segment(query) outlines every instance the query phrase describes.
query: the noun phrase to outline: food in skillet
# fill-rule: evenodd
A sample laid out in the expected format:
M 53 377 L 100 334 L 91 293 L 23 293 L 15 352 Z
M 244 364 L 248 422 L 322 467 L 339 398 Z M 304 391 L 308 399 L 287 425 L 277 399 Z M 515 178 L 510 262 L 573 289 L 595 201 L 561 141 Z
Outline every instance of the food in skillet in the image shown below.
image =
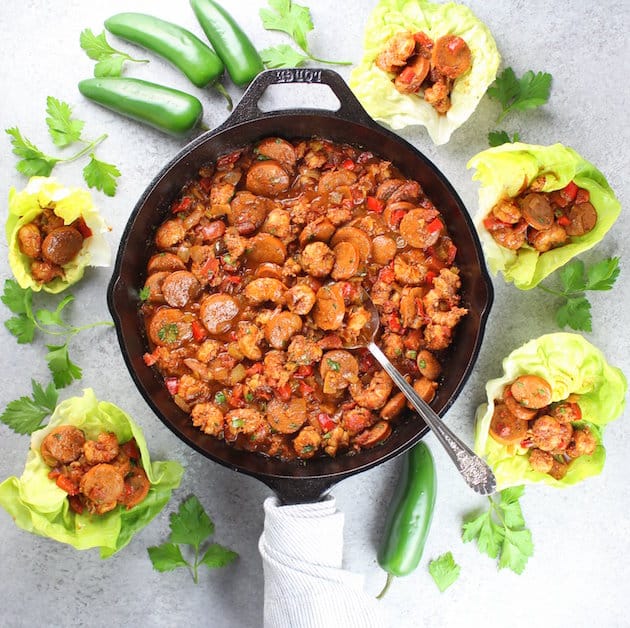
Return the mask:
M 455 262 L 456 250 L 440 213 L 416 181 L 404 177 L 392 164 L 357 148 L 318 139 L 294 142 L 271 137 L 220 158 L 215 165 L 204 166 L 173 203 L 169 217 L 157 228 L 142 295 L 146 299 L 141 309 L 151 347 L 144 361 L 158 369 L 178 406 L 190 414 L 192 423 L 204 432 L 241 448 L 285 459 L 330 455 L 374 446 L 388 438 L 393 420 L 406 408 L 406 400 L 366 351 L 347 351 L 343 346 L 355 343 L 370 317 L 361 299 L 364 288 L 379 309 L 382 328 L 379 344 L 425 400 L 432 401 L 439 382 L 442 353 L 450 346 L 457 323 L 468 311 L 460 305 L 460 276 Z
M 9 246 L 9 260 L 14 276 L 22 288 L 29 287 L 35 291 L 43 290 L 52 293 L 58 293 L 81 279 L 87 266 L 105 266 L 109 264 L 109 247 L 103 235 L 108 229 L 94 206 L 90 193 L 84 190 L 66 188 L 52 178 L 32 177 L 24 190 L 18 192 L 12 188 L 9 195 L 9 211 L 6 226 L 6 233 Z
M 33 433 L 24 471 L 20 478 L 10 477 L 0 484 L 0 502 L 21 529 L 71 545 L 77 549 L 99 547 L 102 558 L 109 557 L 127 545 L 133 536 L 155 517 L 170 499 L 172 490 L 179 485 L 183 470 L 177 462 L 152 462 L 141 430 L 120 408 L 108 402 L 98 401 L 91 389 L 86 389 L 82 397 L 69 398 L 57 406 L 47 426 Z
M 608 365 L 602 353 L 578 334 L 557 333 L 542 336 L 513 351 L 503 362 L 504 375 L 486 384 L 487 400 L 477 411 L 475 451 L 485 457 L 494 470 L 499 490 L 524 483 L 543 482 L 559 487 L 568 486 L 601 472 L 605 458 L 603 435 L 605 425 L 623 413 L 627 388 L 626 378 L 619 369 Z
M 489 266 L 493 273 L 502 272 L 506 280 L 513 282 L 519 289 L 530 289 L 573 257 L 597 244 L 613 224 L 620 212 L 620 205 L 602 173 L 571 149 L 560 144 L 544 146 L 515 143 L 503 145 L 483 151 L 472 158 L 467 166 L 477 169 L 473 178 L 480 180 L 479 207 L 475 221 Z
M 371 116 L 395 129 L 418 124 L 425 126 L 434 144 L 444 144 L 449 140 L 452 133 L 468 119 L 495 78 L 500 60 L 496 45 L 488 28 L 480 22 L 468 7 L 452 3 L 437 4 L 423 0 L 381 0 L 368 18 L 364 38 L 364 55 L 360 65 L 350 75 L 350 87 Z

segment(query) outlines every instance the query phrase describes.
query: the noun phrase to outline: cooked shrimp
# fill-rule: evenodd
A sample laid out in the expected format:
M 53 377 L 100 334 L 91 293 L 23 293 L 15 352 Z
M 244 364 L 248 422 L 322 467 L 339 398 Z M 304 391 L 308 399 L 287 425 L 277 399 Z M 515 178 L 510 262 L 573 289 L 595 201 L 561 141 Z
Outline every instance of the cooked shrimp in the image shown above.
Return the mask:
M 18 244 L 21 252 L 25 255 L 31 258 L 36 258 L 40 257 L 42 248 L 42 235 L 37 225 L 31 222 L 24 225 L 19 229 L 17 236 Z
M 548 229 L 537 231 L 533 230 L 528 234 L 527 239 L 532 246 L 539 252 L 545 252 L 562 245 L 566 243 L 569 238 L 565 229 L 560 225 L 554 222 Z
M 535 448 L 530 451 L 529 456 L 529 463 L 533 470 L 543 473 L 549 473 L 553 466 L 554 459 L 551 453 Z
M 596 450 L 598 443 L 596 438 L 588 427 L 584 427 L 579 429 L 574 430 L 572 439 L 566 449 L 566 454 L 571 458 L 576 458 L 583 455 L 592 455 Z
M 217 405 L 211 402 L 202 402 L 194 405 L 191 412 L 191 417 L 193 425 L 199 428 L 205 433 L 219 438 L 223 436 L 224 417 L 223 413 Z
M 276 278 L 257 278 L 250 282 L 245 288 L 244 293 L 248 301 L 253 305 L 259 305 L 268 301 L 278 304 L 282 303 L 286 290 L 286 286 Z
M 306 315 L 311 311 L 316 301 L 316 295 L 311 287 L 303 283 L 294 286 L 287 291 L 284 296 L 284 301 L 289 310 L 299 315 Z
M 243 355 L 249 359 L 256 361 L 262 359 L 262 351 L 259 345 L 263 337 L 262 330 L 253 324 L 245 322 L 240 322 L 237 327 L 238 346 Z
M 502 198 L 494 205 L 491 211 L 494 216 L 503 223 L 514 224 L 518 223 L 521 220 L 522 216 L 518 203 L 510 198 Z
M 87 440 L 84 444 L 84 453 L 86 460 L 89 464 L 107 463 L 112 461 L 119 454 L 119 443 L 115 433 L 100 433 L 96 441 L 92 440 Z
M 302 428 L 293 441 L 293 448 L 299 458 L 306 459 L 312 458 L 317 452 L 322 442 L 322 437 L 316 429 L 311 426 L 307 426 Z
M 387 373 L 383 370 L 378 370 L 373 375 L 368 385 L 364 386 L 361 382 L 351 383 L 349 387 L 350 392 L 354 400 L 362 407 L 375 410 L 383 407 L 387 401 L 393 389 L 393 382 Z
M 301 365 L 309 365 L 317 362 L 321 359 L 323 352 L 321 347 L 315 341 L 307 339 L 304 335 L 297 335 L 292 338 L 287 350 L 287 356 L 289 361 Z
M 270 433 L 269 425 L 262 414 L 257 410 L 250 408 L 243 408 L 229 411 L 225 416 L 224 425 L 224 432 L 225 440 L 229 442 L 235 441 L 241 434 L 247 437 L 257 436 L 255 438 L 262 438 L 267 437 Z
M 282 349 L 286 347 L 293 336 L 299 333 L 302 328 L 302 319 L 296 314 L 289 312 L 280 312 L 271 318 L 271 319 L 265 326 L 264 331 L 264 335 L 269 345 L 276 349 Z
M 53 429 L 43 440 L 40 450 L 42 457 L 48 466 L 54 467 L 60 464 L 67 464 L 79 458 L 83 452 L 83 448 L 85 441 L 84 433 L 76 427 L 67 425 L 63 425 Z
M 361 432 L 368 428 L 376 422 L 376 416 L 372 413 L 370 409 L 362 407 L 357 407 L 345 412 L 342 417 L 341 424 L 344 429 L 352 436 Z
M 325 277 L 330 274 L 335 263 L 335 255 L 329 247 L 323 242 L 313 242 L 305 246 L 300 255 L 300 263 L 302 267 L 309 275 L 320 278 Z
M 407 63 L 408 58 L 414 53 L 416 43 L 413 34 L 408 31 L 404 31 L 395 34 L 388 42 L 386 48 L 380 52 L 374 62 L 377 67 L 385 72 L 396 72 Z
M 425 282 L 427 273 L 426 261 L 426 257 L 420 249 L 412 249 L 396 255 L 393 262 L 394 272 L 396 280 L 406 285 L 419 285 Z
M 536 419 L 531 429 L 532 437 L 535 444 L 539 449 L 553 453 L 565 451 L 570 443 L 573 435 L 573 429 L 570 423 L 559 423 L 556 419 L 549 415 L 543 415 Z

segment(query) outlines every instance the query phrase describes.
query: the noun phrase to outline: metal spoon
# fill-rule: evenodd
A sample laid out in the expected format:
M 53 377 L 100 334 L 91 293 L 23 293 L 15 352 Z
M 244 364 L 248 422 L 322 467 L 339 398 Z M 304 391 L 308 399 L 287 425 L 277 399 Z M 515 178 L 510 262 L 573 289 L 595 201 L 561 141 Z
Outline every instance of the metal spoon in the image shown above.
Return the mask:
M 496 479 L 490 467 L 453 433 L 435 412 L 416 392 L 393 365 L 374 341 L 380 325 L 379 312 L 367 293 L 363 290 L 363 304 L 371 315 L 371 321 L 362 331 L 357 343 L 353 345 L 345 345 L 347 349 L 367 348 L 376 359 L 431 429 L 444 447 L 465 481 L 473 490 L 482 495 L 488 495 L 494 493 L 496 489 Z

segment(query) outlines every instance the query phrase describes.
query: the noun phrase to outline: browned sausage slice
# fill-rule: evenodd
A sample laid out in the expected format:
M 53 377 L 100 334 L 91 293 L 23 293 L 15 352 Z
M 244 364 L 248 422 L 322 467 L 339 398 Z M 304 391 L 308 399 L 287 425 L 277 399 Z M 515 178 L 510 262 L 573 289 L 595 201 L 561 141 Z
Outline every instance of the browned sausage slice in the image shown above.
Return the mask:
M 246 176 L 246 189 L 255 194 L 270 197 L 275 197 L 288 189 L 290 184 L 290 180 L 287 173 L 280 163 L 274 160 L 256 161 L 249 169 Z
M 238 302 L 231 296 L 224 294 L 212 294 L 204 299 L 201 303 L 199 313 L 200 319 L 210 334 L 214 335 L 224 333 L 231 328 L 239 312 L 240 308 Z
M 444 226 L 433 221 L 438 220 L 439 214 L 436 210 L 417 208 L 411 210 L 405 214 L 400 224 L 400 232 L 404 239 L 413 247 L 423 249 L 432 246 L 436 243 Z
M 336 280 L 345 280 L 355 276 L 359 270 L 360 258 L 358 251 L 352 242 L 348 241 L 341 241 L 334 247 L 333 251 L 335 258 L 334 265 L 331 272 L 332 278 Z
M 167 271 L 171 272 L 179 270 L 185 270 L 186 267 L 184 262 L 175 254 L 167 252 L 163 252 L 154 255 L 150 258 L 147 267 L 147 273 L 150 275 L 157 272 Z
M 364 448 L 371 448 L 383 442 L 390 436 L 392 429 L 391 424 L 387 421 L 378 421 L 375 425 L 360 433 L 354 437 L 354 442 L 358 445 Z
M 389 264 L 396 254 L 397 250 L 397 246 L 395 241 L 390 235 L 378 235 L 373 239 L 372 246 L 372 256 L 374 261 L 378 264 L 383 266 Z
M 538 193 L 528 193 L 520 202 L 520 208 L 523 216 L 529 225 L 538 230 L 550 229 L 554 222 L 554 213 L 552 205 L 544 194 Z
M 388 179 L 379 184 L 376 191 L 376 197 L 380 200 L 387 202 L 390 198 L 405 182 L 404 180 L 400 179 Z
M 566 226 L 566 233 L 570 236 L 581 236 L 591 231 L 595 226 L 597 222 L 597 213 L 591 202 L 585 202 L 573 206 L 570 210 L 568 216 L 570 224 Z
M 167 271 L 161 271 L 150 274 L 144 284 L 145 292 L 148 290 L 148 295 L 146 300 L 151 303 L 164 303 L 165 299 L 163 294 L 162 287 L 163 281 L 171 274 Z
M 234 226 L 240 235 L 248 235 L 254 232 L 262 226 L 266 218 L 268 213 L 273 206 L 273 202 L 263 198 L 258 198 L 247 192 L 243 192 L 236 195 L 230 206 L 231 210 L 228 216 L 228 221 L 230 225 Z
M 162 293 L 166 302 L 172 307 L 183 308 L 197 297 L 201 289 L 201 285 L 195 276 L 191 272 L 184 270 L 180 270 L 169 274 L 162 282 Z
M 430 60 L 417 54 L 403 69 L 401 73 L 395 78 L 394 83 L 395 88 L 401 93 L 406 94 L 412 94 L 419 91 L 430 70 Z
M 163 307 L 156 311 L 149 323 L 147 331 L 152 344 L 174 348 L 178 347 L 192 339 L 192 318 L 190 314 L 186 314 L 179 309 Z
M 267 159 L 275 160 L 284 166 L 287 170 L 292 170 L 295 165 L 297 158 L 295 150 L 292 144 L 281 138 L 274 137 L 264 139 L 255 146 L 254 153 Z
M 303 425 L 307 418 L 307 405 L 305 399 L 293 397 L 287 402 L 280 401 L 276 398 L 271 399 L 268 404 L 266 410 L 266 417 L 273 431 L 285 434 L 291 434 L 297 432 Z
M 423 376 L 433 381 L 437 380 L 441 373 L 441 365 L 435 356 L 429 351 L 425 349 L 420 351 L 417 356 L 417 365 L 420 372 Z
M 321 329 L 329 331 L 338 329 L 342 326 L 345 313 L 345 305 L 341 286 L 337 282 L 320 288 L 316 294 L 316 301 L 313 310 L 313 319 L 316 325 Z
M 544 379 L 535 375 L 522 375 L 515 380 L 511 385 L 510 390 L 515 400 L 521 405 L 527 408 L 534 409 L 540 409 L 550 404 L 552 399 L 552 390 L 550 384 Z
M 83 244 L 83 238 L 79 231 L 70 226 L 64 226 L 52 230 L 44 239 L 42 246 L 42 256 L 45 261 L 62 266 L 67 264 L 75 258 L 81 249 Z
M 527 421 L 532 419 L 537 415 L 537 410 L 527 408 L 519 404 L 514 398 L 509 387 L 504 390 L 503 400 L 507 408 L 516 418 Z
M 85 443 L 85 436 L 83 432 L 74 426 L 67 425 L 63 425 L 53 429 L 44 439 L 40 449 L 42 457 L 48 466 L 55 467 L 60 463 L 67 464 L 79 458 L 83 452 L 83 447 Z
M 320 373 L 322 380 L 325 380 L 328 374 L 335 373 L 347 383 L 352 383 L 357 381 L 359 369 L 358 363 L 355 357 L 348 351 L 341 349 L 334 349 L 323 354 L 320 364 Z
M 280 312 L 271 318 L 265 326 L 264 331 L 265 338 L 270 345 L 276 349 L 285 349 L 292 337 L 300 332 L 302 328 L 302 318 L 293 312 Z
M 259 233 L 249 240 L 246 250 L 248 261 L 251 265 L 256 265 L 264 263 L 271 263 L 279 265 L 285 264 L 286 256 L 286 246 L 280 239 L 273 235 L 266 233 Z
M 491 421 L 489 432 L 493 439 L 502 444 L 510 445 L 519 442 L 527 435 L 528 423 L 514 416 L 508 409 L 505 404 L 500 403 L 495 405 L 494 412 Z
M 276 264 L 269 262 L 264 262 L 256 266 L 254 273 L 255 278 L 273 278 L 282 281 L 283 275 L 282 267 Z
M 345 226 L 338 229 L 331 240 L 331 244 L 334 248 L 339 242 L 346 241 L 352 243 L 359 254 L 361 262 L 365 263 L 370 256 L 372 247 L 371 241 L 368 235 L 360 229 L 350 226 Z
M 450 34 L 441 37 L 436 40 L 432 53 L 432 63 L 439 72 L 449 78 L 454 79 L 462 75 L 470 69 L 472 62 L 471 52 L 466 42 L 461 37 Z

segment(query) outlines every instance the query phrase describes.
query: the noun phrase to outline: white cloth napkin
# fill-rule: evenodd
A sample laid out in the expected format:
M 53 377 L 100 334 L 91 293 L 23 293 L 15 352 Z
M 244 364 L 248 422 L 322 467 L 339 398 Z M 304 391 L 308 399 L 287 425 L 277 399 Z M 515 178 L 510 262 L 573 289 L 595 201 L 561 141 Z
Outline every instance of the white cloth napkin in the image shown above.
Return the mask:
M 382 628 L 385 624 L 377 600 L 363 591 L 363 576 L 342 569 L 343 533 L 344 514 L 336 510 L 334 497 L 329 496 L 320 502 L 285 506 L 280 506 L 277 497 L 268 497 L 264 503 L 265 519 L 264 530 L 259 540 L 259 550 L 263 561 L 265 585 L 264 606 L 264 628 Z

